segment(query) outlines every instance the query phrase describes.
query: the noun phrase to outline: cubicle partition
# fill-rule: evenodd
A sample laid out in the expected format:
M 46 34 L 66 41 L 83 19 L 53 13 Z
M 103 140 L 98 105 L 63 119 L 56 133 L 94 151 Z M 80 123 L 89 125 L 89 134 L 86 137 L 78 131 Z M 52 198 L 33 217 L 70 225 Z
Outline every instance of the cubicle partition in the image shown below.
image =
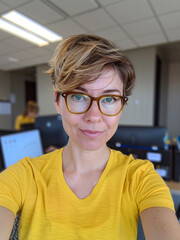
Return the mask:
M 174 167 L 173 171 L 174 169 L 174 175 L 173 173 L 174 177 L 173 180 L 179 182 L 180 182 L 180 151 L 175 148 L 174 151 Z
M 111 148 L 122 152 L 128 155 L 132 154 L 136 160 L 137 158 L 142 159 L 147 159 L 153 163 L 155 168 L 162 178 L 166 180 L 173 180 L 173 151 L 171 147 L 164 144 L 164 138 L 166 134 L 166 129 L 165 127 L 133 126 L 119 126 L 114 136 L 108 141 L 107 145 Z

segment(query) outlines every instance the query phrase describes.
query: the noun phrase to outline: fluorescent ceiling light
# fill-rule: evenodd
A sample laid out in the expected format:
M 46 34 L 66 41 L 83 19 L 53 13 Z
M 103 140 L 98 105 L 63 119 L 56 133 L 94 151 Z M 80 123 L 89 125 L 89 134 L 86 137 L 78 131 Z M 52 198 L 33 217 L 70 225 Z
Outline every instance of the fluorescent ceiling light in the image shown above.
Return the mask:
M 4 30 L 5 31 L 15 35 L 22 38 L 35 44 L 39 46 L 49 45 L 48 44 L 48 42 L 35 35 L 20 28 L 2 19 L 0 19 L 0 29 Z
M 2 15 L 2 19 L 3 18 L 21 27 L 38 35 L 51 42 L 55 42 L 61 40 L 62 38 L 63 37 L 57 34 L 45 27 L 29 18 L 22 14 L 14 10 L 12 11 L 11 11 Z

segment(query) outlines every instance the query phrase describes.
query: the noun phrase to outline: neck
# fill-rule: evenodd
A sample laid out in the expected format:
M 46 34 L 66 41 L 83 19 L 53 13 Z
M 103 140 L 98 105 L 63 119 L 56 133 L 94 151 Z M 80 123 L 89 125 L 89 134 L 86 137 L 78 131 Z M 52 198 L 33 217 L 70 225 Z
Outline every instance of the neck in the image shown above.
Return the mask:
M 69 142 L 67 146 L 64 148 L 63 153 L 63 170 L 72 171 L 86 172 L 100 169 L 104 169 L 106 165 L 110 155 L 110 151 L 108 147 L 106 145 L 99 149 L 94 151 L 84 150 L 80 149 L 73 145 Z

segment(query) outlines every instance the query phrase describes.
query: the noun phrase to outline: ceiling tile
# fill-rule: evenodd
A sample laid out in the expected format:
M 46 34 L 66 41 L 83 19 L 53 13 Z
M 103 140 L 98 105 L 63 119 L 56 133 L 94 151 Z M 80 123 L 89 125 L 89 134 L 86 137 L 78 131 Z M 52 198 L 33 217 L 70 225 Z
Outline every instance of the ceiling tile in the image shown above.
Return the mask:
M 55 24 L 48 25 L 49 28 L 59 34 L 63 37 L 66 37 L 72 35 L 81 33 L 85 33 L 85 30 L 80 26 L 72 20 L 71 19 L 67 19 L 67 20 L 62 21 L 54 23 Z
M 19 49 L 24 49 L 31 48 L 35 45 L 30 43 L 29 42 L 19 38 L 15 37 L 11 35 L 12 37 L 6 40 L 2 41 L 5 45 L 14 47 L 14 50 L 15 48 L 18 52 Z
M 90 10 L 98 8 L 98 6 L 96 2 L 92 0 L 91 1 L 87 0 L 60 0 L 62 1 L 56 0 L 49 0 L 49 2 L 51 2 L 57 6 L 69 15 L 72 16 L 85 12 L 90 11 Z
M 0 30 L 0 40 L 2 40 L 6 38 L 9 38 L 11 36 L 9 34 L 5 32 Z
M 4 64 L 0 65 L 0 69 L 7 71 L 10 70 L 23 69 L 21 68 L 29 67 L 34 65 L 31 60 L 26 61 L 24 60 L 25 61 L 14 63 Z
M 9 7 L 6 5 L 0 2 L 0 14 L 1 14 L 9 10 Z
M 17 10 L 31 18 L 41 24 L 47 24 L 64 18 L 60 15 L 60 12 L 59 14 L 51 8 L 42 2 L 40 1 L 34 1 L 29 3 L 28 3 L 18 8 L 17 9 Z
M 7 56 L 3 57 L 0 57 L 0 65 L 9 64 L 10 63 Z
M 180 0 L 72 0 L 0 0 L 0 12 L 5 12 L 13 8 L 60 34 L 65 38 L 71 35 L 82 33 L 94 33 L 111 40 L 117 44 L 123 50 L 133 49 L 146 46 L 161 44 L 167 46 L 166 42 L 180 42 Z M 40 48 L 33 44 L 2 31 L 0 31 L 0 69 L 9 70 L 32 66 L 48 62 L 53 55 L 55 49 L 59 42 L 56 42 Z M 20 59 L 18 63 L 8 62 L 8 57 L 15 57 Z M 171 54 L 177 58 L 179 51 Z M 66 12 L 74 17 L 68 18 Z M 159 20 L 155 21 L 154 12 Z M 165 30 L 166 36 L 163 35 Z M 161 25 L 158 25 L 159 21 Z M 161 29 L 163 26 L 163 32 Z
M 178 11 L 178 12 L 170 14 L 163 15 L 159 16 L 160 21 L 165 30 L 169 30 L 173 29 L 180 28 L 180 11 Z
M 110 5 L 114 3 L 120 2 L 121 1 L 125 1 L 123 0 L 110 0 L 112 1 L 106 0 L 97 0 L 97 3 L 98 1 L 101 5 L 102 6 Z
M 133 40 L 129 39 L 126 39 L 119 41 L 116 43 L 119 48 L 123 50 L 127 50 L 135 48 L 137 48 L 137 46 L 135 42 Z
M 162 31 L 160 26 L 155 18 L 150 18 L 152 19 L 148 19 L 141 21 L 135 21 L 135 22 L 123 25 L 124 29 L 132 36 L 134 37 L 137 36 L 145 35 L 153 33 L 161 32 Z
M 170 41 L 179 41 L 180 39 L 180 28 L 178 29 L 170 30 L 166 31 L 166 33 Z
M 145 0 L 135 0 L 137 1 L 131 0 L 127 0 L 116 4 L 111 5 L 106 7 L 107 11 L 121 24 L 128 23 L 144 19 L 151 17 L 155 16 L 154 15 L 147 1 Z
M 29 0 L 2 0 L 2 2 L 3 2 L 9 6 L 13 8 L 14 8 L 22 4 L 29 2 Z
M 40 56 L 49 55 L 49 51 L 50 52 L 48 49 L 44 49 L 44 47 L 35 47 L 28 50 L 28 52 L 34 57 Z
M 49 51 L 54 52 L 55 50 L 55 49 L 59 43 L 60 41 L 56 42 L 55 42 L 45 46 L 43 48 L 48 50 Z
M 1 42 L 0 45 L 0 57 L 3 56 L 4 57 L 6 53 L 8 56 L 9 53 L 17 51 L 16 50 L 13 46 L 9 46 Z
M 137 37 L 135 37 L 135 39 L 139 46 L 148 46 L 158 44 L 167 42 L 167 41 L 163 33 L 157 33 L 155 34 L 149 35 Z
M 79 24 L 83 26 L 90 31 L 97 31 L 111 27 L 115 25 L 114 21 L 113 21 L 103 9 L 99 9 L 79 16 L 74 18 Z
M 9 57 L 11 57 L 19 60 L 17 61 L 20 62 L 28 59 L 32 59 L 33 55 L 34 54 L 32 54 L 27 50 L 26 52 L 22 50 L 20 51 L 19 51 L 9 54 Z
M 41 48 L 35 47 L 36 48 L 32 48 L 26 51 L 24 51 L 22 50 L 11 54 L 11 57 L 16 58 L 20 60 L 23 60 L 32 59 L 34 63 L 35 59 L 36 58 L 49 55 L 49 59 L 50 58 L 50 54 L 51 55 L 49 51 L 46 50 Z
M 162 0 L 150 0 L 151 3 L 154 9 L 157 14 L 164 14 L 175 11 L 180 10 L 180 1 L 178 0 L 163 0 L 163 3 Z
M 122 39 L 128 38 L 127 34 L 125 33 L 124 32 L 122 29 L 117 26 L 113 27 L 112 27 L 102 31 L 96 32 L 94 33 L 96 34 L 103 37 L 108 39 L 112 41 L 118 41 Z
M 34 59 L 33 62 L 34 65 L 39 64 L 41 64 L 48 63 L 52 56 L 49 54 L 48 55 L 40 56 Z
M 10 64 L 5 63 L 7 64 L 0 64 L 0 70 L 6 71 L 11 70 L 12 70 L 12 65 Z

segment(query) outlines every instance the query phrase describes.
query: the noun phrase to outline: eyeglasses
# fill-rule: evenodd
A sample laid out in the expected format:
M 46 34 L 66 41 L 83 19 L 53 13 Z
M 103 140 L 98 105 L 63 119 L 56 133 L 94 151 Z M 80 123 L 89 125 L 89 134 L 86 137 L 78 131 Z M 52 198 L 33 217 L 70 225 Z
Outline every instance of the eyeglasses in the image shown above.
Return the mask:
M 96 101 L 98 105 L 99 110 L 103 115 L 110 116 L 114 116 L 120 113 L 122 110 L 125 104 L 128 100 L 128 98 L 123 96 L 117 95 L 103 95 L 98 97 L 94 97 L 90 96 L 87 94 L 79 92 L 68 92 L 66 93 L 61 93 L 61 94 L 65 99 L 65 101 L 68 111 L 74 114 L 81 114 L 87 112 L 90 108 L 92 104 L 93 101 Z

